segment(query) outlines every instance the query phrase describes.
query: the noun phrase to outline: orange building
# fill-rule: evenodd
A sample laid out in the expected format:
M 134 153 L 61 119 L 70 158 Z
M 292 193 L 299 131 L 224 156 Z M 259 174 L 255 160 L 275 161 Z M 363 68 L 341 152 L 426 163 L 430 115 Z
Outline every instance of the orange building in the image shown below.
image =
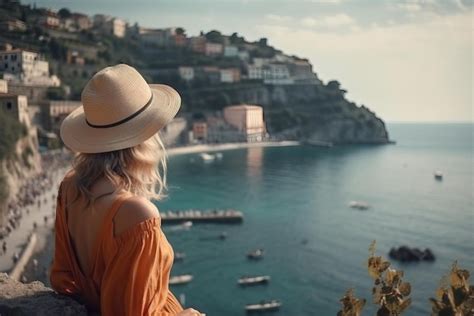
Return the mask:
M 227 123 L 232 126 L 236 128 L 244 137 L 247 142 L 255 142 L 262 141 L 266 132 L 266 129 L 263 117 L 263 109 L 261 106 L 253 105 L 235 105 L 224 108 L 224 118 Z

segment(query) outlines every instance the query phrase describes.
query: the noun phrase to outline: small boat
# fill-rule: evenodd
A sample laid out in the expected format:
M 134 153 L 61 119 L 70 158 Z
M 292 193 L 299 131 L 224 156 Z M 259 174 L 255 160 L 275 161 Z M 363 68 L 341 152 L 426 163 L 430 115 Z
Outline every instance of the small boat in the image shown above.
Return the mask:
M 441 171 L 437 171 L 434 173 L 434 177 L 435 179 L 440 181 L 443 180 L 443 175 Z
M 183 261 L 186 256 L 186 254 L 181 252 L 176 252 L 174 256 L 174 261 Z
M 221 160 L 223 158 L 223 154 L 220 152 L 219 152 L 215 154 L 215 158 L 218 158 L 216 159 Z
M 266 311 L 274 311 L 279 309 L 282 305 L 281 301 L 275 300 L 272 300 L 268 301 L 263 301 L 259 303 L 253 304 L 248 304 L 244 307 L 247 312 Z
M 169 282 L 170 285 L 177 285 L 186 284 L 192 281 L 193 280 L 193 276 L 189 274 L 186 274 L 182 275 L 174 276 L 170 277 Z
M 186 221 L 184 222 L 180 225 L 184 228 L 191 228 L 193 225 L 192 221 Z
M 263 258 L 264 250 L 262 249 L 257 249 L 247 254 L 247 257 L 250 259 L 258 260 L 262 258 Z
M 221 234 L 220 232 L 219 239 L 224 240 L 226 239 L 228 235 L 227 236 L 227 232 L 222 232 Z
M 246 276 L 242 277 L 238 280 L 238 284 L 242 286 L 253 285 L 263 284 L 267 284 L 270 280 L 271 279 L 270 276 L 265 276 L 267 275 L 263 276 Z
M 368 203 L 361 201 L 351 201 L 349 204 L 350 207 L 353 208 L 361 210 L 366 210 L 370 207 Z
M 206 153 L 202 153 L 200 154 L 199 155 L 199 156 L 203 162 L 212 162 L 214 161 L 216 157 L 213 155 Z

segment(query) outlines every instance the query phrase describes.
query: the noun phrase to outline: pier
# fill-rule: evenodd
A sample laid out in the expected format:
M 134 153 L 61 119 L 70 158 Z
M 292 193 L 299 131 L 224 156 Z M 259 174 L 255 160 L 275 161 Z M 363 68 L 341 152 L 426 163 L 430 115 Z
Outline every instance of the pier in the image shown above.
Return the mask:
M 220 209 L 204 211 L 192 209 L 189 210 L 160 212 L 162 224 L 177 224 L 185 222 L 190 221 L 194 223 L 208 223 L 231 224 L 239 224 L 243 222 L 243 216 L 242 212 L 236 210 L 230 209 Z

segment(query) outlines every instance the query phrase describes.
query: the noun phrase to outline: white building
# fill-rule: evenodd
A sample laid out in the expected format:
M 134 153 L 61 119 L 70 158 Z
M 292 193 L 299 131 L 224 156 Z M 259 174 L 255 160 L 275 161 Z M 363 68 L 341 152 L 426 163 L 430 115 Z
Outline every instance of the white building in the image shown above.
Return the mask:
M 16 49 L 17 50 L 0 51 L 0 70 L 4 75 L 4 79 L 16 83 L 21 83 L 27 85 L 50 86 L 60 86 L 60 80 L 55 76 L 50 76 L 49 71 L 49 63 L 42 58 L 37 53 L 24 50 Z
M 0 93 L 6 93 L 8 92 L 8 88 L 7 81 L 2 79 L 0 79 Z
M 195 75 L 194 69 L 195 68 L 191 67 L 180 66 L 178 69 L 179 74 L 181 79 L 186 80 L 184 81 L 189 81 L 193 80 Z
M 249 64 L 247 67 L 248 75 L 248 79 L 263 79 L 263 68 L 260 66 Z
M 214 43 L 206 42 L 205 47 L 205 55 L 208 56 L 213 56 L 222 55 L 223 51 L 223 45 L 219 43 Z
M 239 82 L 240 80 L 240 70 L 237 68 L 228 68 L 226 69 L 220 69 L 220 81 L 226 83 L 230 83 Z
M 147 43 L 155 44 L 159 46 L 164 47 L 170 45 L 171 41 L 172 41 L 173 37 L 177 36 L 176 28 L 155 29 L 145 28 L 139 28 L 139 35 L 142 42 Z
M 268 58 L 253 58 L 253 63 L 255 66 L 262 67 L 272 62 L 272 59 Z
M 261 66 L 253 64 L 247 67 L 249 79 L 259 79 L 263 80 L 267 84 L 294 84 L 294 80 L 291 76 L 287 65 L 282 63 L 272 63 Z
M 30 119 L 28 113 L 28 104 L 26 96 L 8 93 L 0 93 L 0 108 L 13 117 L 18 121 L 24 124 L 28 127 L 30 126 Z
M 237 57 L 239 55 L 239 51 L 237 46 L 230 45 L 226 45 L 224 48 L 224 56 L 227 57 Z
M 242 50 L 238 52 L 238 56 L 240 60 L 247 62 L 248 61 L 250 57 L 249 52 L 245 50 Z
M 60 25 L 60 20 L 56 12 L 54 12 L 50 10 L 47 10 L 43 12 L 39 19 L 39 23 L 44 26 L 50 28 L 58 28 Z
M 112 35 L 119 38 L 123 38 L 126 34 L 127 24 L 124 20 L 106 15 L 100 14 L 96 14 L 93 18 L 93 23 L 94 27 L 102 31 L 107 34 Z

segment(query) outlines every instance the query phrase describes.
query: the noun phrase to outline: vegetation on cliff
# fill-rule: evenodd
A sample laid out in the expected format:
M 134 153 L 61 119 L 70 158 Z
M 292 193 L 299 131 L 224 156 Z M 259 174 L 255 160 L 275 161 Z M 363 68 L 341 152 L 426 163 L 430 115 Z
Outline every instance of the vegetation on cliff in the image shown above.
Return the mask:
M 9 192 L 8 187 L 3 168 L 3 161 L 7 159 L 13 159 L 15 156 L 15 147 L 18 140 L 22 137 L 26 136 L 27 132 L 26 127 L 22 124 L 15 120 L 11 119 L 7 113 L 0 107 L 0 204 L 2 204 L 8 196 Z

